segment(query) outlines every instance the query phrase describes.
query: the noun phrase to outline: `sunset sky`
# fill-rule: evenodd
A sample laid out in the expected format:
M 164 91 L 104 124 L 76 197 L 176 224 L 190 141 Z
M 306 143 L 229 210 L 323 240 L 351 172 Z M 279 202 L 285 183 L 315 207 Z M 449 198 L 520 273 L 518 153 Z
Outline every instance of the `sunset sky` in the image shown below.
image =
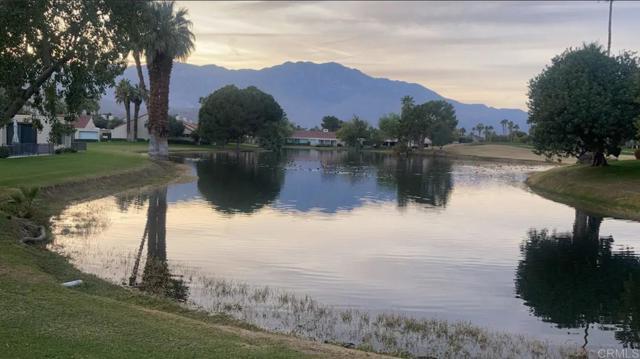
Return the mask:
M 179 2 L 179 6 L 188 8 L 196 38 L 196 49 L 187 62 L 195 64 L 214 64 L 233 69 L 249 68 L 258 69 L 292 61 L 337 62 L 374 76 L 419 83 L 447 97 L 469 103 L 483 103 L 498 107 L 526 108 L 527 81 L 540 72 L 553 56 L 572 46 L 579 46 L 584 42 L 599 41 L 606 47 L 608 12 L 608 1 L 592 1 L 588 2 L 268 2 Z M 615 1 L 614 6 L 612 51 L 617 54 L 621 49 L 640 50 L 640 2 Z

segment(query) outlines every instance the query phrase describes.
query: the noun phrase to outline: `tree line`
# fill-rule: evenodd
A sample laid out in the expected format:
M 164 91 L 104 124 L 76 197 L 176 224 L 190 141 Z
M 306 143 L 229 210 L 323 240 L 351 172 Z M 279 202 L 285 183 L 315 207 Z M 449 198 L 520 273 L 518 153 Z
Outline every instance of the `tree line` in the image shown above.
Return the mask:
M 107 87 L 115 86 L 115 78 L 123 73 L 130 55 L 134 60 L 139 81 L 136 93 L 120 87 L 118 101 L 134 103 L 134 119 L 141 103 L 146 105 L 149 116 L 150 156 L 163 159 L 168 157 L 169 118 L 168 113 L 169 86 L 173 61 L 186 59 L 194 48 L 194 37 L 186 9 L 176 9 L 174 1 L 154 2 L 143 2 L 131 0 L 68 0 L 64 1 L 0 1 L 0 31 L 3 35 L 0 56 L 0 126 L 6 125 L 23 107 L 28 106 L 47 116 L 54 125 L 57 120 L 59 100 L 63 98 L 67 123 L 74 120 L 82 103 L 88 99 L 98 100 Z M 146 60 L 149 86 L 146 85 L 141 63 L 142 55 Z

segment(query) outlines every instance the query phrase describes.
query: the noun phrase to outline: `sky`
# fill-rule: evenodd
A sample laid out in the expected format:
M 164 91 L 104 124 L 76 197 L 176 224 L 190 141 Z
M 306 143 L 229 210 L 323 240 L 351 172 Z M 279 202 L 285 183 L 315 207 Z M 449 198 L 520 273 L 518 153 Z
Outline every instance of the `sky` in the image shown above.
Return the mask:
M 310 2 L 178 2 L 178 6 L 188 8 L 196 39 L 196 50 L 186 62 L 199 65 L 213 64 L 232 69 L 260 69 L 291 61 L 337 62 L 373 76 L 418 83 L 450 98 L 467 103 L 483 103 L 491 106 L 526 109 L 527 82 L 549 64 L 552 57 L 569 47 L 577 47 L 583 43 L 596 41 L 607 46 L 608 1 L 569 2 L 416 2 Z M 617 55 L 622 49 L 640 51 L 640 2 L 614 1 L 611 52 Z

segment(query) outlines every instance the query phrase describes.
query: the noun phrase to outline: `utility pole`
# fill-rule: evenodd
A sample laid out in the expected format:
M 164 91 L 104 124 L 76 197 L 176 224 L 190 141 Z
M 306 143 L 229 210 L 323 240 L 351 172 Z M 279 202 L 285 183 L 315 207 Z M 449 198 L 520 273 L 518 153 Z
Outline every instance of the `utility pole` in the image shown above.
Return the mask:
M 609 13 L 608 32 L 608 38 L 607 55 L 610 56 L 611 46 L 611 42 L 612 22 L 612 10 L 613 0 L 609 0 Z

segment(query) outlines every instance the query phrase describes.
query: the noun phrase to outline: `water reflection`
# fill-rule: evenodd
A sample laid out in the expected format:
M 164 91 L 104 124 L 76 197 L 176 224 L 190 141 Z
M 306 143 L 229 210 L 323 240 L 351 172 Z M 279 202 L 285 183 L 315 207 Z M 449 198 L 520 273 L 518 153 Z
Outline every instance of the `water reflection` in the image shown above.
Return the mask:
M 197 183 L 198 189 L 201 193 L 218 211 L 229 214 L 238 213 L 252 213 L 273 202 L 279 194 L 284 181 L 285 174 L 283 164 L 283 159 L 279 156 L 269 153 L 239 152 L 241 153 L 222 153 L 212 154 L 209 159 L 197 162 L 198 179 Z
M 197 163 L 198 190 L 218 211 L 229 214 L 238 213 L 254 213 L 267 205 L 284 210 L 293 210 L 305 212 L 315 210 L 326 213 L 335 213 L 342 210 L 351 210 L 370 202 L 383 202 L 396 201 L 399 207 L 405 207 L 411 203 L 427 207 L 441 207 L 446 205 L 453 187 L 452 162 L 447 159 L 417 156 L 411 157 L 398 157 L 375 153 L 344 151 L 313 151 L 297 150 L 279 156 L 269 153 L 219 153 Z
M 136 285 L 143 290 L 155 294 L 169 297 L 181 301 L 186 301 L 188 294 L 188 289 L 182 278 L 173 276 L 170 272 L 167 260 L 166 237 L 167 199 L 167 187 L 154 189 L 149 195 L 148 198 L 149 203 L 148 207 L 146 224 L 131 276 L 128 284 L 132 286 Z M 145 238 L 147 246 L 147 254 L 141 282 L 136 284 L 142 252 L 145 244 Z
M 584 347 L 589 343 L 589 330 L 595 323 L 605 330 L 615 330 L 615 338 L 625 346 L 635 348 L 640 345 L 640 260 L 629 248 L 616 251 L 611 248 L 614 242 L 613 236 L 600 236 L 601 218 L 588 215 L 580 211 L 576 211 L 573 231 L 566 233 L 550 233 L 546 230 L 531 230 L 526 241 L 521 248 L 523 257 L 518 266 L 516 278 L 516 291 L 535 315 L 562 328 L 584 328 Z
M 405 207 L 410 203 L 438 207 L 442 207 L 446 206 L 451 192 L 453 188 L 452 168 L 452 164 L 451 160 L 440 158 L 435 158 L 417 156 L 413 157 L 392 158 L 390 161 L 383 162 L 379 172 L 379 182 L 397 189 L 397 202 L 399 207 Z

